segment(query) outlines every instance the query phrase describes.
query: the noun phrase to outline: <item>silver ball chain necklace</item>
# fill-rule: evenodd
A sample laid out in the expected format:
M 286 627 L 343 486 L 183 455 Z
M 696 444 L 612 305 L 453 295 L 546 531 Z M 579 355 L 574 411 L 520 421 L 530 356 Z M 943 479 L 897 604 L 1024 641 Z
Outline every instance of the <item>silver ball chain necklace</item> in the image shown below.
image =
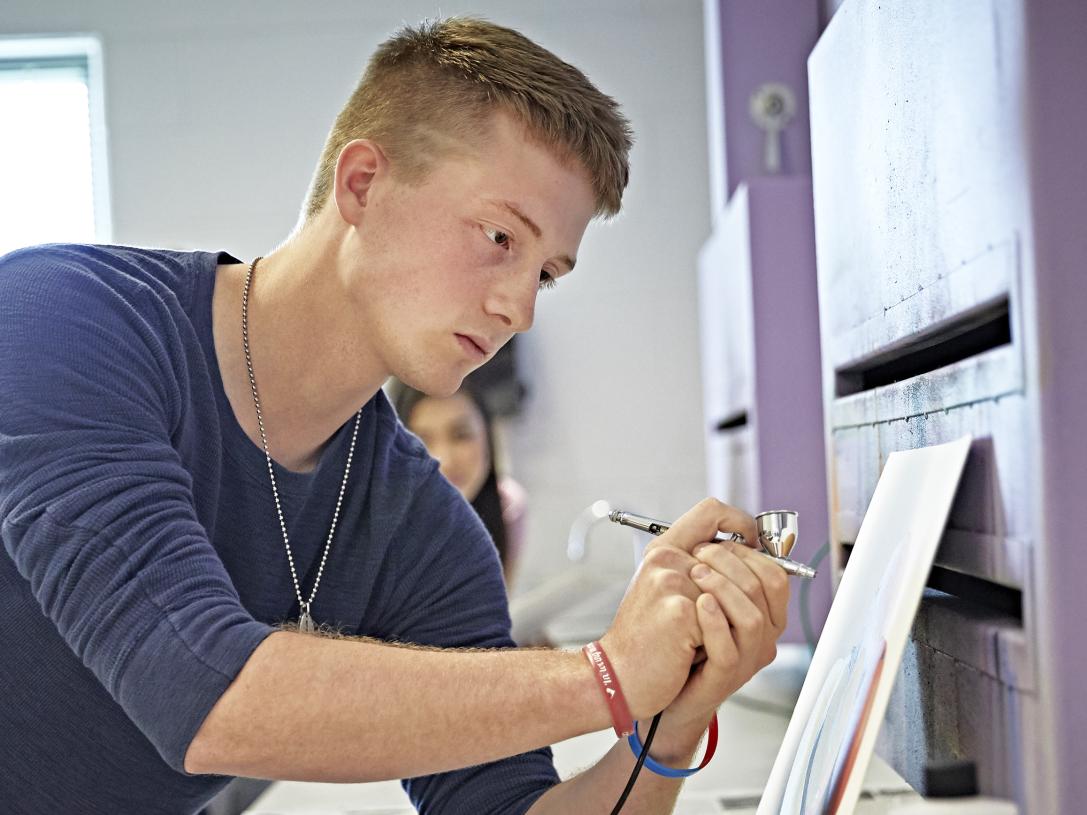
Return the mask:
M 261 257 L 257 257 L 248 267 L 242 298 L 242 336 L 245 356 L 261 439 L 265 455 L 278 517 L 282 533 L 295 592 L 300 608 L 298 630 L 306 634 L 317 630 L 310 610 L 317 592 L 335 532 L 350 471 L 362 412 L 361 407 L 356 415 L 347 460 L 334 514 L 314 584 L 307 600 L 303 600 L 277 487 L 272 460 L 269 451 L 251 357 L 248 334 L 248 301 L 252 277 Z

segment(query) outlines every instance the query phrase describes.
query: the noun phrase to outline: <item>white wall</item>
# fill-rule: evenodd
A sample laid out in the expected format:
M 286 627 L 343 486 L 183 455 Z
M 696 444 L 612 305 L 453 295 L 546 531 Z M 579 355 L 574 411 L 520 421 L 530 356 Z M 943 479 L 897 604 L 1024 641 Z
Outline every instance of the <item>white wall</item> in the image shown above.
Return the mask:
M 93 32 L 103 39 L 115 243 L 226 250 L 244 259 L 267 251 L 291 230 L 328 127 L 375 46 L 398 26 L 427 17 L 471 12 L 518 29 L 584 70 L 596 84 L 623 104 L 637 137 L 624 213 L 612 223 L 590 227 L 579 256 L 578 272 L 541 297 L 536 328 L 521 342 L 522 358 L 533 395 L 525 414 L 508 431 L 515 474 L 531 492 L 530 545 L 519 589 L 563 569 L 566 534 L 575 515 L 596 498 L 623 499 L 632 510 L 675 517 L 705 492 L 696 299 L 696 255 L 709 230 L 702 12 L 700 0 L 555 0 L 545 3 L 481 0 L 477 2 L 290 2 L 278 0 L 160 4 L 99 0 L 5 0 L 0 34 Z M 628 550 L 614 550 L 616 564 L 629 561 Z

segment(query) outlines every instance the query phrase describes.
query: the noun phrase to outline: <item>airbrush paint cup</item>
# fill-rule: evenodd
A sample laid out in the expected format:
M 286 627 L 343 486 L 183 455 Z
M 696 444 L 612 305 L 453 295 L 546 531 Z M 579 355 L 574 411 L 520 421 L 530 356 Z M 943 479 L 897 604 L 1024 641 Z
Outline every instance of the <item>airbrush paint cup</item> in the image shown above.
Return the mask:
M 798 515 L 795 511 L 785 510 L 773 510 L 759 513 L 755 518 L 760 543 L 770 555 L 780 558 L 788 558 L 798 538 Z

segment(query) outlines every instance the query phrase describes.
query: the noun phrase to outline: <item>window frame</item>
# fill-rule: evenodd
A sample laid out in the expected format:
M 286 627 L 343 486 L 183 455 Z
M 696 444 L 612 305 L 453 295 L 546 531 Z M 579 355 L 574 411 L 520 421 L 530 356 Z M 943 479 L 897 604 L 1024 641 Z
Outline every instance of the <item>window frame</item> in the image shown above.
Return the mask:
M 101 40 L 94 34 L 67 34 L 63 35 L 6 35 L 0 38 L 0 62 L 44 62 L 74 59 L 86 61 L 93 209 L 95 241 L 99 243 L 112 242 L 112 215 L 109 164 L 108 133 L 106 122 L 103 62 Z

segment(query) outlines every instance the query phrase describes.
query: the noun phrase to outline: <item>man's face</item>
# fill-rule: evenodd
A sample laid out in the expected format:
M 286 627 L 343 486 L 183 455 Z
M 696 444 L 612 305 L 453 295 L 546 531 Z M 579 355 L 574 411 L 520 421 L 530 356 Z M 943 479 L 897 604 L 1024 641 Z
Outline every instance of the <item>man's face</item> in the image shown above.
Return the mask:
M 570 272 L 585 229 L 596 207 L 588 175 L 579 167 L 567 167 L 544 148 L 526 139 L 521 128 L 505 115 L 495 115 L 492 135 L 435 164 L 420 183 L 408 186 L 386 172 L 370 189 L 363 217 L 350 237 L 351 261 L 347 286 L 366 341 L 380 356 L 389 372 L 422 392 L 445 395 L 457 390 L 464 376 L 487 360 L 515 334 L 532 326 L 536 296 L 542 287 Z

